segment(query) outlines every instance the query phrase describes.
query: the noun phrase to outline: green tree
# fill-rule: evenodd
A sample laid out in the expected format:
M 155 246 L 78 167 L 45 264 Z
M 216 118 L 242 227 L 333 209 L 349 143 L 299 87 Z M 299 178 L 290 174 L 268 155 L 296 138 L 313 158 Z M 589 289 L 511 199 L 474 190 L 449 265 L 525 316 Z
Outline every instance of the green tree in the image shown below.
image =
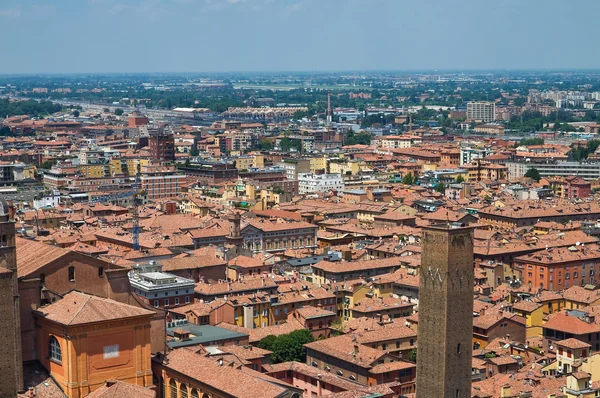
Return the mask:
M 51 160 L 46 160 L 46 161 L 40 164 L 40 168 L 45 169 L 51 169 L 51 167 L 57 163 L 57 160 L 55 159 L 49 159 Z
M 544 139 L 540 138 L 524 138 L 520 140 L 518 145 L 521 146 L 539 145 L 543 145 L 544 143 Z
M 285 193 L 285 191 L 279 186 L 273 186 L 272 189 L 273 193 L 276 194 L 280 194 L 280 195 Z
M 300 329 L 285 335 L 275 336 L 271 335 L 267 336 L 260 341 L 258 347 L 272 351 L 271 360 L 272 363 L 277 363 L 293 361 L 302 362 L 306 362 L 306 350 L 303 344 L 305 344 L 315 341 L 310 331 L 306 329 Z
M 103 109 L 104 113 L 109 113 L 110 111 L 110 109 L 109 108 L 105 108 Z
M 192 145 L 191 152 L 190 150 L 190 155 L 193 157 L 195 157 L 199 155 L 199 151 L 197 147 L 197 145 Z
M 531 168 L 525 173 L 525 177 L 531 178 L 532 179 L 538 182 L 541 178 L 539 171 L 535 168 Z
M 413 185 L 414 183 L 414 178 L 412 174 L 413 173 L 409 173 L 405 175 L 402 180 L 402 183 L 406 185 Z
M 446 189 L 446 185 L 444 183 L 440 182 L 441 183 L 436 184 L 434 188 L 435 191 L 439 193 L 444 193 Z
M 77 118 L 78 116 L 79 118 L 80 114 L 79 110 L 74 110 L 72 114 L 73 114 L 73 116 Z
M 407 359 L 412 362 L 415 363 L 417 362 L 417 349 L 415 348 L 409 352 Z
M 281 150 L 286 152 L 290 151 L 290 149 L 294 148 L 299 152 L 301 151 L 301 147 L 302 143 L 299 139 L 293 139 L 288 137 L 284 137 L 280 142 L 280 146 Z
M 276 340 L 278 339 L 277 336 L 271 335 L 269 335 L 260 340 L 258 347 L 264 349 L 271 351 L 273 351 Z
M 123 115 L 124 112 L 122 108 L 116 108 L 114 112 L 115 115 L 119 116 Z
M 274 147 L 273 141 L 266 138 L 262 137 L 259 140 L 258 147 L 259 149 L 264 151 L 273 149 Z
M 463 176 L 462 175 L 458 175 L 460 176 L 457 176 L 455 182 L 458 184 L 463 183 L 465 180 Z

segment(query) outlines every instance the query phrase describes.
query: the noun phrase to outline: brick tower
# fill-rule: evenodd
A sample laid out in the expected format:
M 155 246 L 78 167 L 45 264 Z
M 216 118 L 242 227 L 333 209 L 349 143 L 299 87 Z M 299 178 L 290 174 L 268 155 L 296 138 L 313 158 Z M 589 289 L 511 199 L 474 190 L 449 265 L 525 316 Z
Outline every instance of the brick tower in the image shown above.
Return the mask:
M 473 228 L 441 225 L 423 227 L 422 243 L 423 247 L 420 281 L 418 323 L 417 398 L 471 398 L 473 303 L 474 272 L 473 265 Z
M 17 392 L 23 389 L 22 353 L 20 327 L 20 312 L 17 277 L 17 267 L 15 233 L 15 226 L 9 215 L 9 207 L 5 199 L 0 194 L 0 317 L 1 321 L 0 326 L 0 397 L 17 397 Z

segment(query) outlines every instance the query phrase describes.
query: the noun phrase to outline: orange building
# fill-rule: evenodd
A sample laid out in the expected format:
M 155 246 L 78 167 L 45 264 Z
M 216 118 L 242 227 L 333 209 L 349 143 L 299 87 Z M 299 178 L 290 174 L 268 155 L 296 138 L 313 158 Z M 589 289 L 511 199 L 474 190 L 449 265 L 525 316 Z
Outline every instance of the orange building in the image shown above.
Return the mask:
M 105 380 L 114 379 L 144 387 L 152 385 L 150 330 L 150 323 L 154 313 L 150 311 L 111 300 L 72 291 L 56 302 L 33 311 L 36 318 L 38 358 L 69 398 L 80 398 L 105 385 Z
M 576 246 L 556 248 L 552 248 L 525 255 L 515 258 L 515 266 L 521 270 L 524 283 L 531 286 L 535 289 L 540 288 L 555 291 L 561 291 L 572 286 L 596 285 L 597 281 L 596 275 L 600 272 L 600 253 L 596 245 Z

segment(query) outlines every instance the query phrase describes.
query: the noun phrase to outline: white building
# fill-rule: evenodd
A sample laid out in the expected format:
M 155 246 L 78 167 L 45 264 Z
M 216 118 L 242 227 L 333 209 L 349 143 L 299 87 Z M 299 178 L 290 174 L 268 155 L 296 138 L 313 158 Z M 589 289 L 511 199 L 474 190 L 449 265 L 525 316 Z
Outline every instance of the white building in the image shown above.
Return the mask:
M 340 191 L 344 190 L 344 181 L 341 174 L 323 174 L 319 175 L 310 173 L 303 173 L 298 175 L 298 190 L 299 194 L 325 193 L 333 190 Z
M 410 148 L 417 144 L 423 143 L 421 137 L 406 135 L 402 135 L 400 136 L 382 136 L 379 140 L 380 148 L 381 150 L 386 149 Z
M 56 190 L 52 191 L 41 196 L 37 197 L 33 200 L 33 207 L 37 210 L 42 208 L 49 207 L 56 208 L 60 203 L 60 191 Z
M 480 148 L 465 147 L 461 147 L 460 152 L 460 165 L 470 164 L 474 159 L 482 159 L 490 155 L 494 154 L 494 150 L 488 147 Z
M 467 120 L 479 120 L 487 123 L 495 120 L 495 103 L 491 102 L 467 102 Z

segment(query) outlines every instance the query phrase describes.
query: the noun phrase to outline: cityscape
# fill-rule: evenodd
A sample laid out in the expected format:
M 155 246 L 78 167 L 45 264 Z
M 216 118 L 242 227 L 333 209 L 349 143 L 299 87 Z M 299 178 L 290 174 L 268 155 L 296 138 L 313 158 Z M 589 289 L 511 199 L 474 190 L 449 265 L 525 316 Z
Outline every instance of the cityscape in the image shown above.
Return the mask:
M 41 4 L 32 1 L 8 0 L 0 6 L 0 34 L 9 38 L 0 67 L 0 383 L 0 398 L 600 398 L 600 52 L 591 27 L 600 4 L 587 0 L 577 8 L 555 1 L 479 3 L 463 0 L 452 7 L 438 0 L 409 5 L 394 1 L 270 0 L 102 0 Z M 561 20 L 558 37 L 551 40 L 542 28 L 550 19 Z M 449 24 L 470 20 L 472 29 Z

